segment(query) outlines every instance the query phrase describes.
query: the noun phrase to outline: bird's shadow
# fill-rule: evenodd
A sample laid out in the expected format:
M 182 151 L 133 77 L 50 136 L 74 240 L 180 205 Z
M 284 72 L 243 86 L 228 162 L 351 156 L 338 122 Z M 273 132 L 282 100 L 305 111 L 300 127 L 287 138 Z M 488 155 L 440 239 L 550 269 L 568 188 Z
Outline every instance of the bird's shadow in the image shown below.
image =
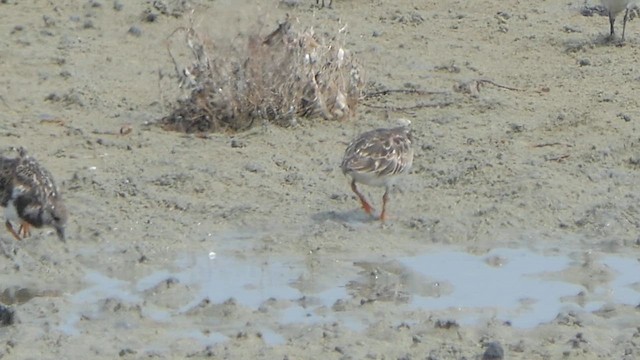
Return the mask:
M 7 259 L 16 261 L 15 260 L 15 256 L 16 257 L 18 251 L 18 247 L 16 243 L 13 239 L 9 239 L 9 241 L 5 241 L 1 236 L 0 238 L 0 254 L 4 255 Z
M 565 53 L 576 53 L 587 52 L 591 49 L 595 47 L 623 47 L 631 41 L 629 39 L 625 39 L 623 43 L 619 37 L 612 38 L 608 35 L 601 34 L 591 38 L 573 38 L 565 40 L 562 44 L 563 49 Z
M 340 222 L 345 223 L 373 223 L 378 221 L 377 217 L 364 213 L 360 208 L 346 211 L 325 211 L 314 214 L 311 217 L 312 220 L 318 223 L 322 223 L 328 221 Z

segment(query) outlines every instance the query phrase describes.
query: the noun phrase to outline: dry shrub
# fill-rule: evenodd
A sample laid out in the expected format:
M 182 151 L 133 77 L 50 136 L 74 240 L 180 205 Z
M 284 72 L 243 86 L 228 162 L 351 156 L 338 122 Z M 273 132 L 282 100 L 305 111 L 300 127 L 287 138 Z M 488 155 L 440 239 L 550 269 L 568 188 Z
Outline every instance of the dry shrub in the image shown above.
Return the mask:
M 181 85 L 191 91 L 188 97 L 179 101 L 172 113 L 160 121 L 165 129 L 186 132 L 215 132 L 223 130 L 241 131 L 251 127 L 257 118 L 284 126 L 294 125 L 299 117 L 311 118 L 319 116 L 325 119 L 342 119 L 354 115 L 364 84 L 361 69 L 351 52 L 345 50 L 336 40 L 344 32 L 338 31 L 336 38 L 317 36 L 311 27 L 301 32 L 295 31 L 290 20 L 286 19 L 276 30 L 264 37 L 256 34 L 246 37 L 246 43 L 235 49 L 230 46 L 224 50 L 215 46 L 192 27 L 176 30 L 186 34 L 185 41 L 194 59 L 188 67 L 179 72 L 182 78 Z

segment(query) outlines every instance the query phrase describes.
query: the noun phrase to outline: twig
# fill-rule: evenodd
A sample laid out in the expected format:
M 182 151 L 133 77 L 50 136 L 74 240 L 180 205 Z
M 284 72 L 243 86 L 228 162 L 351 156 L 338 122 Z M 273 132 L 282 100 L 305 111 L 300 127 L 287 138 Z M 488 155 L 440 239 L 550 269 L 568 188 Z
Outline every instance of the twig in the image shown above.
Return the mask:
M 469 81 L 460 81 L 454 85 L 454 91 L 461 93 L 469 94 L 474 97 L 478 97 L 480 90 L 481 86 L 485 84 L 489 84 L 503 89 L 514 91 L 526 91 L 523 89 L 515 88 L 499 84 L 491 80 L 487 79 L 473 79 Z
M 183 72 L 180 69 L 180 67 L 171 50 L 170 45 L 171 47 L 170 39 L 179 31 L 184 31 L 189 32 L 190 29 L 185 27 L 178 27 L 168 36 L 167 37 L 167 50 L 173 62 L 175 70 L 179 78 L 182 79 L 184 76 Z
M 418 109 L 423 108 L 437 108 L 449 106 L 454 103 L 451 100 L 446 102 L 434 103 L 421 103 L 411 106 L 401 107 L 403 106 L 386 106 L 374 105 L 363 103 L 363 105 L 371 108 L 388 110 L 391 111 L 406 111 Z
M 40 123 L 43 124 L 50 124 L 54 125 L 65 126 L 65 120 L 58 118 L 54 118 L 50 119 L 44 119 L 40 120 Z
M 119 131 L 103 130 L 93 130 L 92 133 L 98 135 L 105 135 L 124 136 L 130 134 L 133 130 L 132 126 L 128 124 L 125 124 L 120 127 Z
M 549 161 L 553 161 L 560 162 L 569 157 L 571 155 L 567 154 L 562 154 L 564 155 L 560 155 L 552 157 L 545 157 L 545 160 Z
M 526 91 L 523 89 L 521 89 L 507 86 L 499 84 L 491 80 L 487 79 L 476 79 L 478 80 L 474 80 L 478 83 L 478 89 L 481 84 L 490 84 L 496 86 L 496 87 L 514 91 Z
M 640 227 L 638 223 L 634 218 L 632 215 L 628 214 L 628 212 L 626 211 L 622 211 L 621 214 L 624 218 L 625 217 L 628 222 L 632 224 L 637 228 Z M 636 240 L 636 245 L 638 244 L 638 240 Z
M 430 95 L 446 95 L 449 93 L 442 91 L 430 91 L 415 89 L 387 89 L 368 93 L 365 93 L 360 99 L 360 100 L 392 94 L 396 93 L 403 94 Z M 454 102 L 448 101 L 447 102 L 429 103 L 420 103 L 410 106 L 398 106 L 376 105 L 362 103 L 363 105 L 371 108 L 388 110 L 389 111 L 408 111 L 423 108 L 443 107 L 451 105 Z
M 552 146 L 558 146 L 573 147 L 573 145 L 569 144 L 565 144 L 557 142 L 553 143 L 547 143 L 537 144 L 533 145 L 533 147 L 538 148 Z
M 410 94 L 427 95 L 443 95 L 447 92 L 437 91 L 429 91 L 414 89 L 389 89 L 368 93 L 364 93 L 361 99 L 363 100 L 368 98 L 380 96 L 387 95 L 394 93 Z
M 4 97 L 0 95 L 0 100 L 7 108 L 11 109 L 11 108 Z

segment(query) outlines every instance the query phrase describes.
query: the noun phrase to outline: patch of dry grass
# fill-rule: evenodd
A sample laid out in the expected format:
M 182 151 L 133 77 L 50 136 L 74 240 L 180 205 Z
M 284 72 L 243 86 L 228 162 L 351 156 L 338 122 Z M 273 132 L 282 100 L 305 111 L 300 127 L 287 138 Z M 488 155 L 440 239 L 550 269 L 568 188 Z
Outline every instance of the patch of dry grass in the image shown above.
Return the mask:
M 181 67 L 170 52 L 181 78 L 180 86 L 187 88 L 191 94 L 185 99 L 179 100 L 172 113 L 159 121 L 165 129 L 190 133 L 199 132 L 240 131 L 248 129 L 260 119 L 284 126 L 295 125 L 300 118 L 344 119 L 355 113 L 364 85 L 363 73 L 352 53 L 343 48 L 344 32 L 337 29 L 335 37 L 319 36 L 310 28 L 300 31 L 295 30 L 290 19 L 285 19 L 276 30 L 265 36 L 254 34 L 246 37 L 245 43 L 237 48 L 217 46 L 204 34 L 198 33 L 193 26 L 177 29 L 173 36 L 180 33 L 185 35 L 184 40 L 194 60 L 180 72 Z

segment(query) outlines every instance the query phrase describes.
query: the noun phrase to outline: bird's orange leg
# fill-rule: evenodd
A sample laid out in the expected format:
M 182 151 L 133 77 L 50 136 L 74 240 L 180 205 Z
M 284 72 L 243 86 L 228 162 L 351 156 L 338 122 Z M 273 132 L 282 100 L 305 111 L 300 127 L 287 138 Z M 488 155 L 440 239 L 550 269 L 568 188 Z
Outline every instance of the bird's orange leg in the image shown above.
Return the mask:
M 383 200 L 382 211 L 379 219 L 384 222 L 386 219 L 386 203 L 387 205 L 389 195 L 388 194 L 388 189 L 389 188 L 385 189 L 385 192 L 383 196 Z
M 14 230 L 10 222 L 11 221 L 6 221 L 5 225 L 6 225 L 7 230 L 18 240 L 21 240 L 21 238 L 18 233 Z
M 351 182 L 351 187 L 354 192 L 359 198 L 361 202 L 363 210 L 368 214 L 371 215 L 374 210 L 374 209 L 367 201 L 363 194 L 361 194 L 357 188 L 355 179 Z
M 19 236 L 20 235 L 22 235 L 23 238 L 29 237 L 31 235 L 30 230 L 30 224 L 26 222 L 22 222 L 18 231 Z

